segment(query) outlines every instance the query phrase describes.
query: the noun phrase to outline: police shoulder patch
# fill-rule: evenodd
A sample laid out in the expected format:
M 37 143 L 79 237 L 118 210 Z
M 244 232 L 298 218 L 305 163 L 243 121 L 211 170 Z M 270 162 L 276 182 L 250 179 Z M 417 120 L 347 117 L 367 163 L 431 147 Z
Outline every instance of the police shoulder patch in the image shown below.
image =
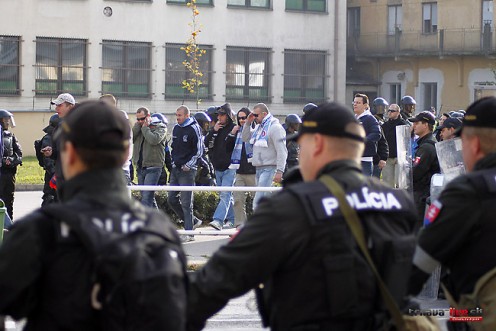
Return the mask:
M 427 226 L 434 222 L 439 214 L 442 208 L 442 204 L 439 200 L 435 200 L 430 206 L 427 211 L 425 215 L 424 222 L 424 226 Z

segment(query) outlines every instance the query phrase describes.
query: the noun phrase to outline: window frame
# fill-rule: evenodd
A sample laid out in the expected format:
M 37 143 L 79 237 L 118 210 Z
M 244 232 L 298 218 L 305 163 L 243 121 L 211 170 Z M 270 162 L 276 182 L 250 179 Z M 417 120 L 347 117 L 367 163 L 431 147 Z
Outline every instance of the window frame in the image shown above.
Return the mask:
M 388 5 L 388 12 L 387 31 L 388 35 L 395 35 L 398 28 L 399 31 L 403 30 L 402 29 L 402 20 L 403 18 L 402 5 L 400 4 L 396 5 Z M 391 13 L 393 10 L 394 12 L 394 18 L 392 21 Z M 390 25 L 392 24 L 393 26 Z
M 102 45 L 102 66 L 100 69 L 102 70 L 101 89 L 100 93 L 104 94 L 109 93 L 121 99 L 150 99 L 153 94 L 151 88 L 151 83 L 152 79 L 151 74 L 153 70 L 152 67 L 152 50 L 154 46 L 151 42 L 112 40 L 102 40 L 101 47 Z M 142 46 L 148 48 L 147 52 L 148 68 L 139 68 L 127 67 L 129 58 L 129 47 L 137 47 Z M 105 67 L 106 60 L 105 47 L 107 45 L 122 46 L 122 53 L 121 62 L 124 67 Z M 132 73 L 137 71 L 146 72 L 147 74 L 147 82 L 142 84 L 131 82 L 128 76 Z M 115 80 L 113 81 L 108 81 L 104 80 L 105 70 L 121 70 L 123 79 L 120 81 Z M 141 86 L 146 86 L 146 92 L 130 92 L 130 85 Z M 112 86 L 112 84 L 118 85 L 122 85 L 121 91 L 117 91 L 114 89 L 108 89 L 104 86 Z
M 315 13 L 327 13 L 328 4 L 327 6 L 327 0 L 300 0 L 302 5 L 301 4 L 301 8 L 288 8 L 288 2 L 293 1 L 297 1 L 295 0 L 286 0 L 285 3 L 285 10 L 288 11 L 304 12 Z M 323 3 L 324 7 L 323 10 L 314 10 L 307 8 L 309 7 L 309 3 L 310 1 L 314 1 L 314 2 L 318 1 Z
M 437 104 L 438 100 L 437 97 L 438 87 L 438 83 L 436 82 L 423 82 L 422 85 L 422 89 L 423 109 L 427 110 L 434 106 L 437 110 Z
M 55 95 L 66 92 L 76 96 L 88 96 L 88 74 L 87 70 L 88 52 L 88 39 L 49 37 L 36 37 L 36 47 L 35 54 L 38 59 L 39 50 L 38 47 L 44 43 L 53 44 L 57 47 L 57 65 L 52 65 L 40 64 L 37 59 L 36 60 L 34 65 L 36 73 L 35 74 L 35 86 L 34 91 L 36 96 L 48 96 Z M 63 65 L 64 44 L 68 45 L 73 44 L 78 44 L 83 45 L 83 61 L 82 66 Z M 63 79 L 65 68 L 71 68 L 82 69 L 82 80 L 75 80 Z M 56 79 L 46 78 L 38 78 L 38 70 L 44 67 L 56 67 L 57 77 Z M 38 88 L 38 84 L 51 84 L 56 83 L 56 89 L 42 89 Z M 71 83 L 81 85 L 81 89 L 79 90 L 64 87 L 65 84 L 69 84 Z
M 394 103 L 399 105 L 401 100 L 401 83 L 390 83 L 389 86 L 390 97 L 389 100 L 390 104 Z
M 187 4 L 189 0 L 166 0 L 167 5 L 168 4 L 177 5 L 185 5 Z M 198 2 L 203 0 L 201 0 L 197 0 L 196 6 L 214 6 L 213 0 L 205 0 L 209 2 L 207 3 L 202 3 Z
M 361 7 L 348 7 L 347 10 L 347 38 L 357 38 L 360 36 L 361 32 Z
M 320 103 L 326 101 L 328 98 L 327 94 L 328 78 L 327 69 L 328 71 L 328 52 L 324 50 L 310 50 L 288 49 L 284 49 L 284 56 L 283 103 L 303 103 L 307 102 Z M 302 73 L 306 70 L 303 69 L 307 62 L 306 57 L 310 55 L 322 55 L 324 68 L 317 70 L 323 74 L 321 75 L 308 75 Z M 291 55 L 301 56 L 306 59 L 299 60 L 300 68 L 299 73 L 295 74 L 290 74 L 286 72 L 286 63 L 289 59 L 286 57 Z M 312 89 L 307 86 L 309 85 L 308 78 L 311 77 L 321 77 L 322 81 L 321 97 L 312 96 L 307 93 L 317 89 Z M 300 88 L 289 88 L 287 80 L 290 76 L 301 78 Z M 299 97 L 288 97 L 287 94 L 289 90 L 298 90 L 300 95 Z
M 6 88 L 2 88 L 3 84 L 0 80 L 0 96 L 13 96 L 20 95 L 21 91 L 20 86 L 20 79 L 21 81 L 20 70 L 21 64 L 20 64 L 21 38 L 20 36 L 14 36 L 0 35 L 0 46 L 3 42 L 8 43 L 13 43 L 17 44 L 16 51 L 16 58 L 15 63 L 0 63 L 0 73 L 3 68 L 7 68 L 14 67 L 16 72 L 15 74 L 16 80 L 4 80 L 5 84 L 10 84 L 14 83 L 15 87 L 14 89 Z M 1 55 L 0 59 L 3 58 Z
M 226 72 L 225 97 L 227 101 L 246 101 L 271 102 L 271 81 L 270 77 L 272 76 L 272 60 L 271 56 L 274 51 L 270 48 L 251 47 L 237 46 L 226 46 Z M 250 72 L 250 65 L 257 62 L 250 62 L 250 54 L 265 54 L 264 68 L 262 73 Z M 242 52 L 243 56 L 243 60 L 244 72 L 237 72 L 234 70 L 230 70 L 229 67 L 237 64 L 235 62 L 229 63 L 229 57 L 234 55 L 228 53 L 231 52 Z M 235 81 L 237 75 L 244 75 L 243 85 L 229 84 L 229 75 L 233 75 Z M 262 86 L 250 85 L 250 76 L 254 76 L 262 76 Z M 239 96 L 234 93 L 229 93 L 229 89 L 234 90 L 241 88 L 243 91 L 243 95 Z M 257 91 L 258 90 L 263 92 L 266 91 L 265 95 L 261 94 L 252 96 L 251 90 Z
M 238 4 L 230 4 L 229 1 L 231 0 L 227 0 L 227 6 L 228 8 L 255 9 L 262 9 L 260 10 L 267 9 L 271 9 L 272 7 L 272 1 L 270 0 L 263 0 L 267 2 L 267 5 L 265 6 L 254 6 L 250 3 L 254 0 L 242 0 L 246 3 L 244 5 Z
M 196 96 L 189 93 L 186 89 L 182 88 L 182 81 L 189 78 L 190 72 L 181 64 L 183 70 L 168 70 L 168 53 L 168 49 L 179 49 L 186 46 L 186 44 L 172 43 L 167 43 L 164 45 L 165 51 L 165 65 L 164 74 L 165 82 L 164 99 L 169 100 L 195 100 Z M 212 100 L 214 95 L 213 94 L 212 84 L 213 80 L 212 78 L 213 70 L 212 61 L 214 48 L 213 45 L 198 45 L 202 50 L 206 50 L 206 53 L 200 58 L 200 62 L 208 56 L 208 69 L 206 72 L 202 71 L 203 75 L 202 81 L 202 85 L 200 85 L 200 89 L 207 87 L 207 94 L 199 94 L 200 99 L 205 100 Z M 174 73 L 172 72 L 184 73 L 183 79 L 182 79 L 180 84 L 168 84 L 168 78 L 167 80 L 168 73 Z M 168 87 L 180 87 L 182 91 L 181 95 L 167 92 Z M 186 60 L 186 55 L 183 50 L 184 56 L 182 61 Z M 203 79 L 206 75 L 207 76 L 206 83 Z
M 422 34 L 429 35 L 436 34 L 438 29 L 438 9 L 437 2 L 427 2 L 422 4 Z M 428 12 L 429 17 L 426 16 Z M 425 10 L 428 9 L 428 11 Z

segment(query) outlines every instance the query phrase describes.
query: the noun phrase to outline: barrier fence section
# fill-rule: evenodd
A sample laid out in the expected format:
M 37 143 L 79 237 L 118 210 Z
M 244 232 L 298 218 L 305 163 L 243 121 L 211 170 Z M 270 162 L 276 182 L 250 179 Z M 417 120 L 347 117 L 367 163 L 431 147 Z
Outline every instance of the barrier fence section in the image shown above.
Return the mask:
M 227 187 L 225 186 L 187 186 L 147 185 L 133 185 L 128 186 L 131 191 L 187 191 L 198 192 L 207 191 L 230 192 L 240 191 L 243 192 L 273 192 L 280 191 L 283 187 L 262 187 L 240 186 Z M 198 229 L 194 230 L 178 230 L 178 233 L 182 235 L 223 235 L 223 236 L 236 234 L 237 229 L 216 230 L 209 230 Z

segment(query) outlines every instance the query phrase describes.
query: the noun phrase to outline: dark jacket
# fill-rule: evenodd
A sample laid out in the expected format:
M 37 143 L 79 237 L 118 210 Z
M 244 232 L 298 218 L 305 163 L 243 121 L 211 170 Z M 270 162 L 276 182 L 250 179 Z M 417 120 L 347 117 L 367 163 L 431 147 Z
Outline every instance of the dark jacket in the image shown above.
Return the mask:
M 91 287 L 91 273 L 92 259 L 76 237 L 71 235 L 64 236 L 61 224 L 38 210 L 16 222 L 0 247 L 0 292 L 0 315 L 12 315 L 15 319 L 27 317 L 27 323 L 24 329 L 29 331 L 60 330 L 84 331 L 89 330 L 100 330 L 96 323 L 98 317 L 89 302 Z M 73 202 L 83 201 L 91 205 L 96 209 L 118 212 L 123 209 L 129 210 L 132 201 L 128 192 L 121 169 L 88 172 L 77 176 L 58 187 L 59 195 L 64 202 Z
M 330 326 L 339 319 L 343 330 L 366 330 L 371 316 L 370 311 L 378 308 L 374 277 L 357 249 L 341 214 L 329 204 L 324 208 L 324 202 L 333 197 L 320 181 L 293 184 L 268 199 L 262 199 L 255 212 L 237 235 L 226 245 L 221 247 L 201 270 L 192 275 L 189 297 L 188 314 L 189 331 L 200 330 L 207 319 L 221 309 L 231 298 L 241 295 L 263 283 L 267 319 L 272 331 L 305 330 L 336 330 Z M 364 207 L 362 193 L 356 193 L 362 203 L 361 207 L 357 204 L 359 215 L 366 227 L 373 227 L 379 231 L 385 227 L 392 227 L 403 233 L 411 233 L 415 217 L 412 201 L 404 191 L 391 189 L 372 178 L 365 178 L 357 164 L 350 161 L 337 161 L 327 165 L 320 173 L 332 175 L 343 187 L 346 192 L 362 192 L 362 187 L 367 186 L 370 192 L 386 192 L 399 202 L 398 209 L 377 210 Z M 309 200 L 302 201 L 296 192 L 304 192 Z M 345 317 L 350 311 L 343 307 L 353 307 L 358 309 Z M 308 210 L 314 211 L 309 215 Z M 364 181 L 371 182 L 365 185 Z
M 245 142 L 243 142 L 242 145 L 241 157 L 239 167 L 236 171 L 237 174 L 254 174 L 256 173 L 256 169 L 248 160 L 246 152 Z M 231 143 L 234 149 L 234 147 L 236 139 L 236 135 L 228 135 L 227 139 L 229 146 Z
M 365 149 L 362 156 L 365 157 L 372 157 L 377 154 L 377 143 L 379 140 L 381 135 L 380 132 L 380 126 L 376 118 L 372 115 L 364 115 L 358 119 L 362 124 L 366 134 L 366 138 Z
M 191 169 L 197 169 L 198 158 L 200 158 L 204 150 L 201 129 L 197 122 L 192 118 L 188 118 L 182 125 L 176 124 L 173 129 L 172 134 L 171 154 L 173 166 L 180 168 L 185 165 Z
M 3 133 L 3 140 L 2 138 L 3 143 L 4 151 L 2 159 L 1 172 L 4 173 L 15 173 L 18 166 L 22 164 L 22 150 L 20 145 L 17 139 L 14 134 L 9 131 L 4 130 Z M 8 166 L 6 163 L 9 159 L 10 163 Z
M 381 137 L 377 145 L 377 153 L 373 158 L 373 164 L 376 165 L 382 160 L 385 161 L 388 159 L 389 155 L 389 147 L 388 143 L 385 138 L 382 128 L 381 129 Z
M 418 147 L 417 148 L 413 160 L 413 191 L 422 192 L 429 195 L 431 177 L 436 173 L 440 173 L 440 168 L 435 147 L 436 142 L 431 132 L 417 140 Z
M 382 125 L 382 130 L 383 128 L 384 135 L 389 147 L 389 158 L 396 158 L 397 156 L 397 143 L 396 130 L 396 126 L 404 125 L 408 125 L 404 119 L 400 116 L 395 120 L 389 120 Z
M 449 280 L 452 285 L 450 292 L 457 300 L 459 295 L 473 292 L 475 283 L 483 274 L 496 267 L 496 251 L 495 247 L 496 229 L 494 218 L 496 211 L 496 184 L 494 179 L 496 175 L 496 152 L 478 161 L 471 173 L 459 176 L 449 183 L 429 211 L 432 212 L 427 227 L 420 233 L 417 250 L 422 250 L 422 254 L 416 254 L 414 261 L 415 267 L 411 282 L 411 294 L 418 294 L 425 280 L 430 276 L 430 272 L 439 264 L 443 265 L 449 272 Z
M 213 165 L 215 170 L 224 171 L 228 168 L 231 163 L 231 157 L 234 146 L 234 142 L 232 142 L 232 139 L 228 139 L 228 137 L 234 126 L 235 126 L 230 117 L 228 117 L 228 123 L 223 127 L 216 131 L 212 128 L 208 133 L 205 138 L 205 145 L 208 146 L 208 154 L 209 158 Z

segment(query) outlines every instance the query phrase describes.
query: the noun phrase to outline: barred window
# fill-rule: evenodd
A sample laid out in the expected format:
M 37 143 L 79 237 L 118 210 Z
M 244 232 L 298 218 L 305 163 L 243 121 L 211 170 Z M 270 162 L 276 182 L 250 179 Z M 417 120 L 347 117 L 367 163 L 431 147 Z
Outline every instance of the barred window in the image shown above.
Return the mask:
M 187 70 L 183 64 L 183 61 L 186 61 L 186 52 L 180 48 L 187 46 L 183 44 L 165 44 L 166 52 L 165 99 L 196 99 L 196 95 L 189 93 L 187 89 L 182 88 L 182 82 L 187 79 L 192 78 L 191 72 Z M 202 83 L 199 88 L 199 98 L 208 100 L 212 98 L 211 82 L 212 66 L 212 45 L 199 45 L 200 49 L 204 50 L 207 52 L 200 57 L 200 70 L 203 75 L 200 79 Z
M 270 0 L 228 0 L 226 4 L 230 7 L 240 7 L 259 8 L 270 8 Z
M 326 0 L 286 0 L 286 9 L 289 10 L 305 11 L 318 12 L 325 12 L 326 10 Z
M 20 44 L 20 37 L 16 36 L 0 36 L 0 95 L 20 95 L 20 58 L 19 54 Z
M 35 67 L 36 71 L 35 86 L 35 95 L 53 95 L 66 92 L 79 96 L 87 95 L 87 40 L 81 39 L 47 38 L 45 37 L 36 37 L 36 62 Z
M 289 103 L 293 102 L 297 103 L 310 102 L 318 103 L 326 100 L 326 52 L 322 51 L 289 50 L 285 50 L 284 57 L 284 102 Z
M 271 50 L 266 48 L 240 47 L 227 47 L 226 52 L 227 57 L 226 66 L 226 100 L 247 100 L 268 102 L 270 100 L 269 91 L 270 61 Z
M 197 0 L 196 3 L 198 5 L 213 5 L 213 0 Z M 185 4 L 189 2 L 189 0 L 168 0 L 165 2 L 169 3 L 178 4 Z
M 121 98 L 147 98 L 151 97 L 150 83 L 151 79 L 151 43 L 143 42 L 119 41 L 114 41 L 104 40 L 102 44 L 102 93 L 109 93 Z

